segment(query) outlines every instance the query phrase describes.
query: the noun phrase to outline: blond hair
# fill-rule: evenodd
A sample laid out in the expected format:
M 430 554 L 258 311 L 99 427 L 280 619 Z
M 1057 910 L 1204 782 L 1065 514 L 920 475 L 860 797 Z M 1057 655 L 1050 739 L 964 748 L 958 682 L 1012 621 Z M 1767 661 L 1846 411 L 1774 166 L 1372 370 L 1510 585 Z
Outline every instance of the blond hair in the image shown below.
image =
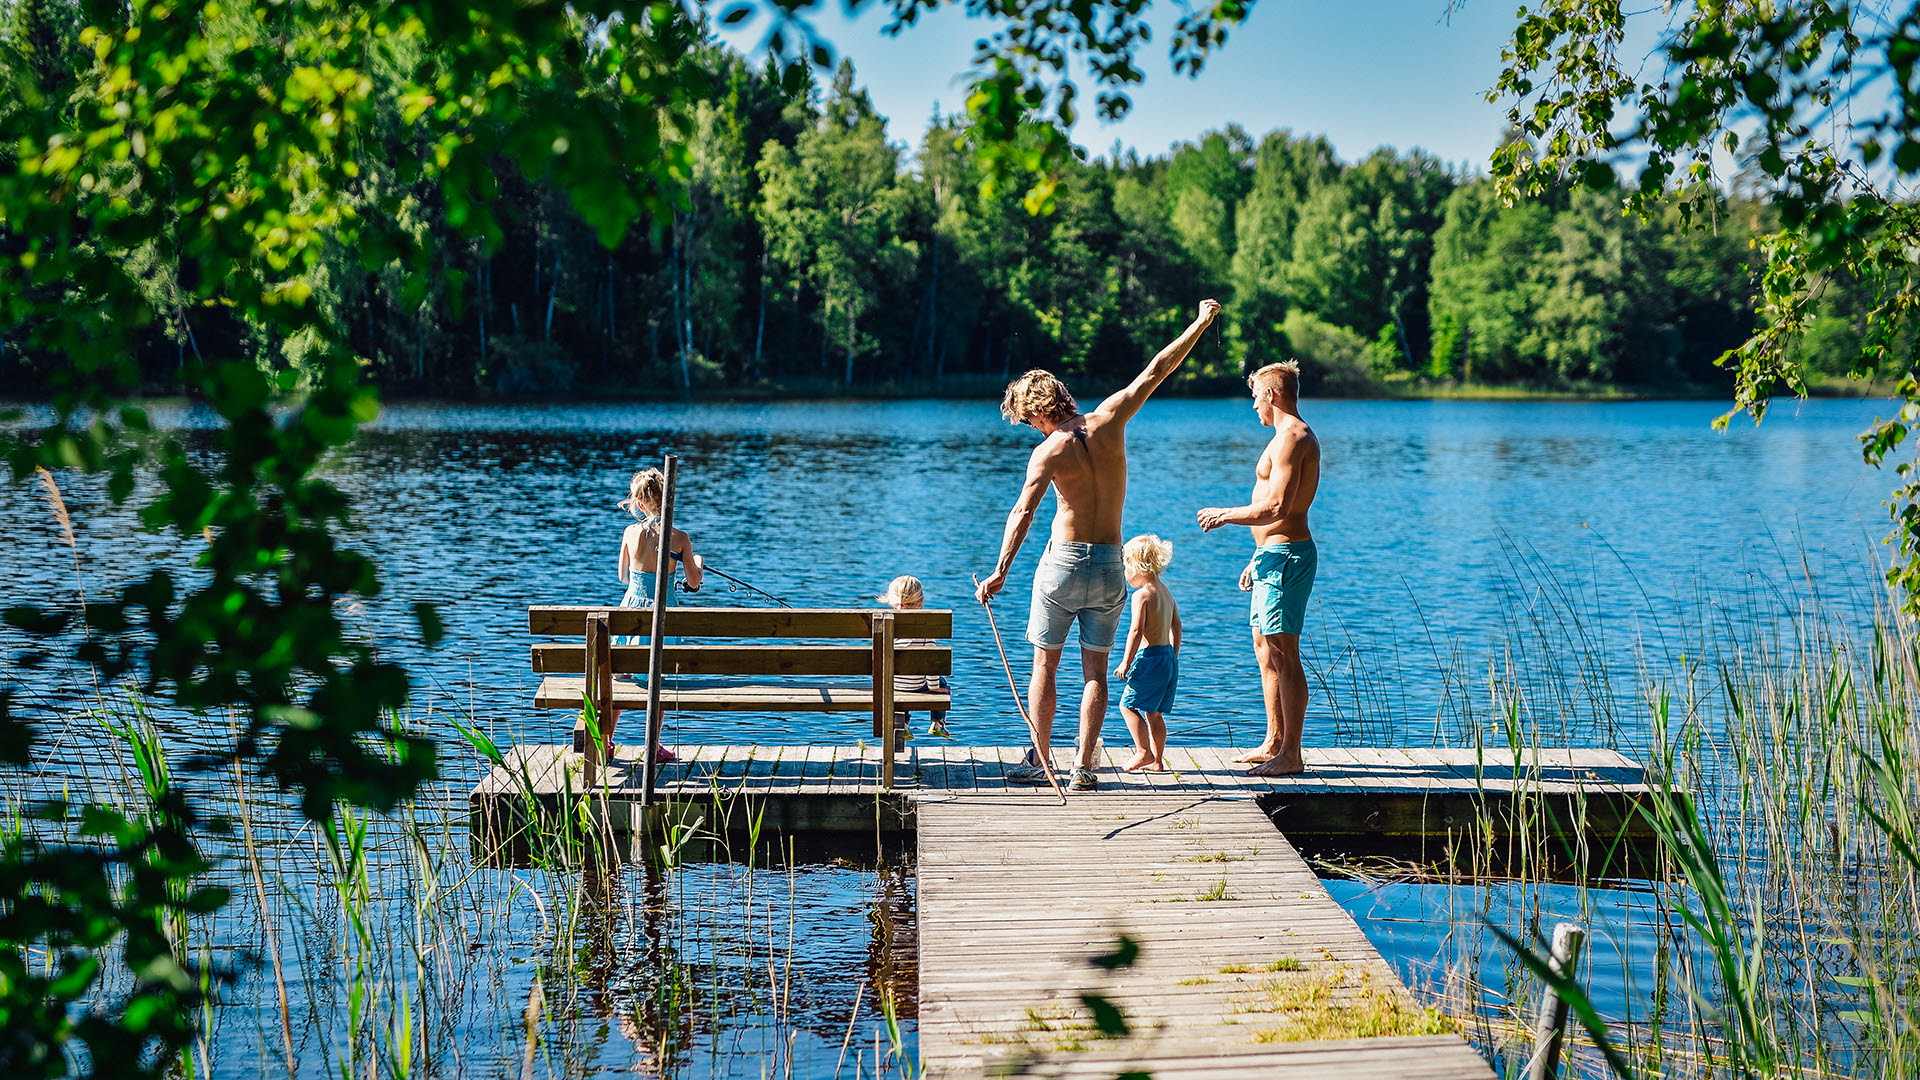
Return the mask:
M 630 481 L 628 497 L 617 504 L 638 519 L 650 518 L 656 515 L 664 498 L 665 484 L 664 474 L 657 468 L 648 468 L 635 473 Z
M 1283 398 L 1297 398 L 1299 390 L 1299 365 L 1296 359 L 1269 364 L 1255 371 L 1247 378 L 1248 385 L 1256 392 L 1271 390 L 1278 391 Z
M 1002 415 L 1012 424 L 1027 424 L 1038 416 L 1060 425 L 1078 414 L 1077 404 L 1065 385 L 1058 377 L 1042 369 L 1032 369 L 1008 384 L 1001 406 Z
M 1128 571 L 1158 576 L 1170 564 L 1173 552 L 1173 543 L 1154 534 L 1144 534 L 1133 538 L 1126 543 L 1123 552 L 1124 565 Z
M 910 575 L 902 575 L 892 580 L 883 593 L 874 599 L 895 608 L 901 608 L 910 604 L 924 603 L 924 589 L 919 579 Z

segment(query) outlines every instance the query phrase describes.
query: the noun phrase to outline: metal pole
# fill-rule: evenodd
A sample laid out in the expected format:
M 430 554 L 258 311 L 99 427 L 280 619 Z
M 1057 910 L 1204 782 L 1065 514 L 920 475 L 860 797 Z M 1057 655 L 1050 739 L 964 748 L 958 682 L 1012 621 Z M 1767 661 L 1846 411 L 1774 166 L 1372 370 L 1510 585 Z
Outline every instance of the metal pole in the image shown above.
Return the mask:
M 664 485 L 656 546 L 657 550 L 655 592 L 651 611 L 646 716 L 646 738 L 643 762 L 642 808 L 651 808 L 657 779 L 656 757 L 662 728 L 661 665 L 664 640 L 664 617 L 671 586 L 672 566 L 671 555 L 673 511 L 677 472 L 677 455 L 667 454 L 664 459 Z
M 1529 1080 L 1552 1080 L 1556 1077 L 1569 1006 L 1550 984 L 1543 992 L 1534 1038 L 1534 1050 L 1528 1073 Z M 1555 927 L 1549 966 L 1556 974 L 1572 978 L 1577 970 L 1579 956 L 1584 939 L 1584 931 L 1578 924 L 1562 922 Z

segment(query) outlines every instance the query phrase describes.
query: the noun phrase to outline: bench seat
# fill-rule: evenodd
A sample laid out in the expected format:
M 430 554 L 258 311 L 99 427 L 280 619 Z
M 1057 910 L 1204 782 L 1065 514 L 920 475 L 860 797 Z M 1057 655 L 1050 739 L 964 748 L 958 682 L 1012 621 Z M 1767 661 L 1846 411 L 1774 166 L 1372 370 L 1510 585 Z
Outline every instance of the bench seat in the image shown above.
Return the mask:
M 873 712 L 874 700 L 871 682 L 768 685 L 703 678 L 693 685 L 679 686 L 671 677 L 661 688 L 662 707 L 669 712 Z M 580 709 L 585 689 L 584 677 L 550 676 L 542 679 L 535 698 L 536 708 Z M 893 695 L 896 712 L 912 712 L 949 709 L 953 698 L 947 694 L 896 690 Z M 647 706 L 646 686 L 617 679 L 613 684 L 612 708 L 640 710 Z

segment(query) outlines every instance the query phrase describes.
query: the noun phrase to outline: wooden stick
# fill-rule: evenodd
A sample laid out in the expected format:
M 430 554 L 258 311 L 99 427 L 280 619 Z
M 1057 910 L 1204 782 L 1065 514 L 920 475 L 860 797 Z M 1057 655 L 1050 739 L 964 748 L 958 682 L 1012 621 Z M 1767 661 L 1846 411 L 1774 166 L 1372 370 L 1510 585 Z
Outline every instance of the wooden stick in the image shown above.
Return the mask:
M 664 615 L 670 593 L 672 569 L 671 550 L 673 531 L 672 524 L 677 474 L 677 455 L 667 454 L 664 458 L 664 481 L 656 548 L 656 581 L 651 616 L 646 721 L 647 734 L 643 760 L 641 806 L 651 808 L 657 779 L 657 757 L 663 719 L 660 689 L 663 676 L 660 663 L 664 639 Z
M 1050 784 L 1064 806 L 1067 799 L 1051 767 L 1050 754 L 1043 755 L 1039 753 L 1037 728 L 1026 708 L 1017 687 L 991 605 L 990 601 L 982 601 L 982 605 L 986 610 L 989 621 L 1016 706 L 1028 728 L 1034 751 Z M 973 579 L 978 594 L 979 581 L 976 574 Z

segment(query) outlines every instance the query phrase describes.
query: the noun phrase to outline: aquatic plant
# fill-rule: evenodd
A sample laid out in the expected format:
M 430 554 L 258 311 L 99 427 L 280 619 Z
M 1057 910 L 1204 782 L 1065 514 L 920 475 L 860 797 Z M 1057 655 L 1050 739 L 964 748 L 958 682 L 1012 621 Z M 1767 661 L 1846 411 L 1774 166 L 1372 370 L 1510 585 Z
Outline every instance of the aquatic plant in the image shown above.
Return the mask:
M 1523 767 L 1545 747 L 1611 744 L 1643 757 L 1655 782 L 1643 820 L 1659 838 L 1659 857 L 1585 847 L 1585 839 L 1535 825 L 1543 816 L 1482 805 L 1478 819 L 1413 862 L 1337 860 L 1337 869 L 1390 889 L 1398 881 L 1438 894 L 1432 914 L 1452 926 L 1442 959 L 1414 980 L 1428 1000 L 1457 1018 L 1476 1043 L 1511 1071 L 1527 1059 L 1545 930 L 1562 917 L 1597 924 L 1588 963 L 1625 982 L 1604 995 L 1613 1010 L 1573 1041 L 1572 1066 L 1587 1072 L 1674 1076 L 1920 1075 L 1920 843 L 1913 807 L 1920 804 L 1920 629 L 1887 607 L 1842 609 L 1807 582 L 1801 597 L 1768 588 L 1734 596 L 1697 593 L 1675 611 L 1650 612 L 1649 625 L 1666 628 L 1623 659 L 1599 627 L 1609 609 L 1567 572 L 1513 548 L 1509 625 L 1479 661 L 1464 644 L 1444 660 L 1448 680 L 1432 720 L 1439 742 L 1477 746 L 1488 765 L 1522 763 L 1519 803 L 1538 802 Z M 1365 702 L 1381 688 L 1362 688 L 1344 700 Z

